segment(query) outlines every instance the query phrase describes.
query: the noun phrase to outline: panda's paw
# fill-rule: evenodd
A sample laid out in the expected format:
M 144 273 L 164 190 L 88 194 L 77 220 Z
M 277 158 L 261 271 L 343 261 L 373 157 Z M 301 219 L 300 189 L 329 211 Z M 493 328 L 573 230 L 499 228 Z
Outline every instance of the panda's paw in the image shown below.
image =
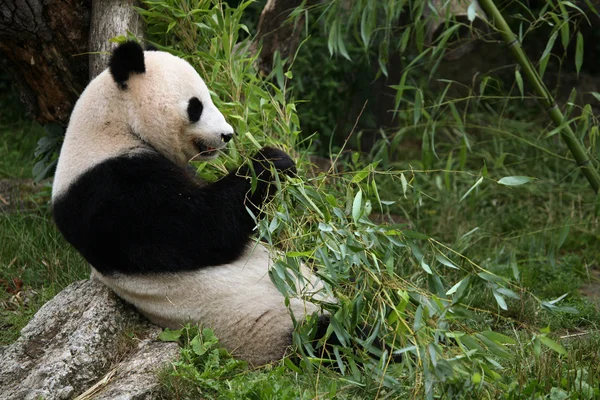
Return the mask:
M 270 169 L 270 163 L 274 166 L 276 170 L 287 175 L 294 175 L 296 171 L 295 163 L 288 154 L 281 150 L 271 147 L 264 147 L 253 158 L 255 170 L 266 170 Z

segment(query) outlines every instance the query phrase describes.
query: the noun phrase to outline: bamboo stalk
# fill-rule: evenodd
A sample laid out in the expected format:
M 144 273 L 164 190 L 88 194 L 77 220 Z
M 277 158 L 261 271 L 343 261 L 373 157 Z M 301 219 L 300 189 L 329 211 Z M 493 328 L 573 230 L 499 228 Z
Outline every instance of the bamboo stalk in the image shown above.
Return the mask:
M 576 161 L 582 172 L 597 194 L 600 190 L 600 176 L 592 164 L 586 153 L 585 149 L 575 135 L 569 123 L 565 123 L 564 116 L 554 99 L 530 61 L 517 38 L 508 25 L 500 12 L 492 0 L 479 0 L 479 4 L 490 18 L 495 27 L 502 35 L 509 48 L 519 63 L 524 73 L 532 84 L 537 95 L 541 97 L 541 101 L 550 117 L 557 127 L 564 126 L 560 131 L 561 137 L 566 144 Z

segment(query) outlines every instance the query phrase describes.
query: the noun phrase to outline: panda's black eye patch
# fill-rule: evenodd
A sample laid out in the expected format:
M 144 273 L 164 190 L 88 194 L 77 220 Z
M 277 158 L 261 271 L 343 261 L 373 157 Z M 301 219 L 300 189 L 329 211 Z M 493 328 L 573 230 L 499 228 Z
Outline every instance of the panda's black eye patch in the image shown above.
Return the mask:
M 203 106 L 200 100 L 196 97 L 192 97 L 189 101 L 187 109 L 189 120 L 193 123 L 199 121 L 201 115 L 203 110 Z

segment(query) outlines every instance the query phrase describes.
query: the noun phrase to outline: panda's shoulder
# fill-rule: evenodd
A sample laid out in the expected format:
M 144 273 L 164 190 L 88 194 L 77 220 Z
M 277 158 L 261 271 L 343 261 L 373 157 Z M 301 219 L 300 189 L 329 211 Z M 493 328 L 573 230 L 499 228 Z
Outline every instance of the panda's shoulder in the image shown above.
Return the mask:
M 162 199 L 163 202 L 176 192 L 194 190 L 197 186 L 188 172 L 157 152 L 142 152 L 140 153 L 129 153 L 109 158 L 92 167 L 76 178 L 63 194 L 56 200 L 71 203 L 86 202 L 93 198 L 96 203 L 131 203 L 144 204 Z

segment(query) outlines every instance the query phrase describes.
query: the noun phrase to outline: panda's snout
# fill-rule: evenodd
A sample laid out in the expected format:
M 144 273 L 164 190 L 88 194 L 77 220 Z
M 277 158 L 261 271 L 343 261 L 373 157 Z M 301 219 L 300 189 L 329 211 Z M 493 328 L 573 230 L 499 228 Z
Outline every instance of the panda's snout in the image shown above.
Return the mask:
M 233 137 L 233 133 L 222 133 L 221 136 L 221 140 L 226 143 L 230 141 Z

